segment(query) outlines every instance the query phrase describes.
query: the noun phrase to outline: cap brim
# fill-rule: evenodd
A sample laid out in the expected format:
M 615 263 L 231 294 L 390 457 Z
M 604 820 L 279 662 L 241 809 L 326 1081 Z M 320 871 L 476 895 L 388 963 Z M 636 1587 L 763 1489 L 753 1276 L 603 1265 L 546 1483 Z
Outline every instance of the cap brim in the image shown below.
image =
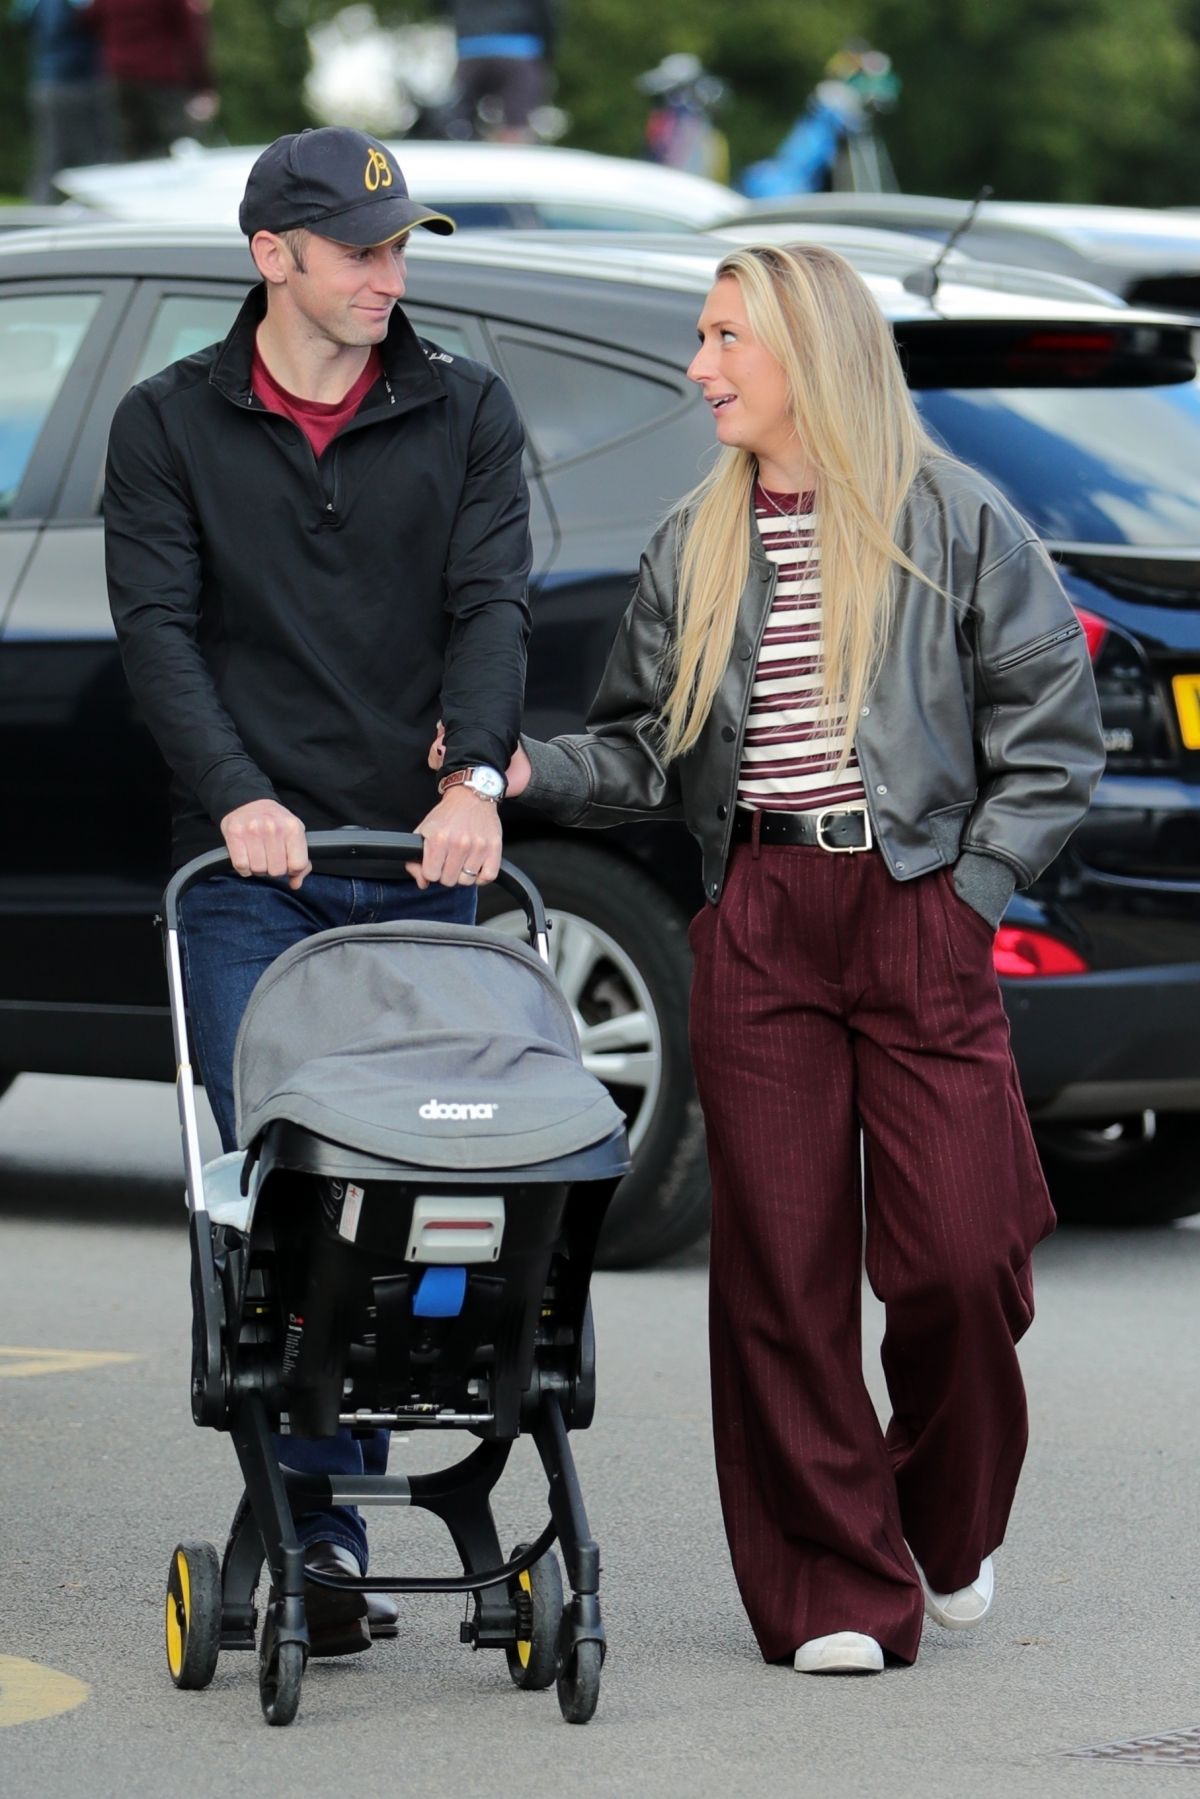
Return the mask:
M 355 207 L 311 221 L 306 227 L 318 235 L 359 247 L 369 247 L 385 244 L 419 226 L 441 235 L 454 233 L 455 224 L 452 219 L 407 197 L 397 196 L 393 198 L 369 200 Z

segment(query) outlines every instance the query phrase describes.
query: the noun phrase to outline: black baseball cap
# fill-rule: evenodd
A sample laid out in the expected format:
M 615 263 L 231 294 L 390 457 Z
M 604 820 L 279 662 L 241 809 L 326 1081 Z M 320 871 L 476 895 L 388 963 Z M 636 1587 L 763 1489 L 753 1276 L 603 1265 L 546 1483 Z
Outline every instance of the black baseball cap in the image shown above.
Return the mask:
M 239 212 L 239 227 L 251 239 L 260 229 L 276 233 L 302 228 L 344 243 L 367 247 L 386 243 L 418 225 L 443 235 L 454 232 L 454 220 L 411 199 L 400 167 L 389 148 L 374 137 L 350 128 L 329 126 L 279 137 L 261 153 L 251 170 Z

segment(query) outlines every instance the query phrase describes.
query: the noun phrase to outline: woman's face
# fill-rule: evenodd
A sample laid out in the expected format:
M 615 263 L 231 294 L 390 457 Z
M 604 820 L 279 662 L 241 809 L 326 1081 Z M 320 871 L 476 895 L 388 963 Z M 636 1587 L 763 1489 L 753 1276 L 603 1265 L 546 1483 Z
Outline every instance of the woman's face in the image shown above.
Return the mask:
M 698 324 L 699 350 L 688 369 L 688 377 L 700 385 L 714 419 L 717 438 L 722 444 L 751 452 L 761 460 L 776 457 L 795 444 L 794 426 L 788 405 L 786 378 L 781 364 L 751 333 L 739 283 L 733 276 L 720 278 L 709 293 Z

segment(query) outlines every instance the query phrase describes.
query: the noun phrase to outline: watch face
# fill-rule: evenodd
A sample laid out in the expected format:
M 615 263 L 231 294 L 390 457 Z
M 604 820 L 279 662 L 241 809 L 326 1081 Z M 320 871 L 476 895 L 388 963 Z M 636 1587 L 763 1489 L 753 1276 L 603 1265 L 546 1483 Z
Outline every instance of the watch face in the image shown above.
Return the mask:
M 472 770 L 465 784 L 483 797 L 490 799 L 498 799 L 504 794 L 505 782 L 501 774 L 493 768 L 480 766 Z

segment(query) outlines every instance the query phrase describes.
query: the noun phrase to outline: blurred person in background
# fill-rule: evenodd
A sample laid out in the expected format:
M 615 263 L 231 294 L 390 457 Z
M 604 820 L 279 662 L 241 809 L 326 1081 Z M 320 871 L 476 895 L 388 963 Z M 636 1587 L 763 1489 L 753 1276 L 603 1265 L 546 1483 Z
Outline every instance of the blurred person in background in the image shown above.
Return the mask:
M 110 161 L 114 153 L 111 90 L 101 71 L 100 52 L 86 0 L 15 0 L 12 15 L 16 22 L 27 27 L 30 40 L 29 99 L 33 137 L 34 165 L 27 192 L 32 201 L 47 205 L 60 199 L 52 179 L 58 169 Z
M 193 136 L 215 117 L 218 104 L 209 56 L 208 0 L 91 0 L 89 11 L 99 41 L 104 67 L 113 85 L 120 156 L 129 161 L 166 155 L 175 141 Z
M 456 137 L 485 137 L 504 142 L 531 142 L 537 137 L 530 117 L 549 100 L 550 65 L 558 29 L 560 0 L 445 0 L 457 38 L 456 94 L 449 118 L 448 135 Z
M 729 142 L 715 124 L 713 114 L 725 95 L 725 84 L 704 69 L 697 55 L 682 52 L 666 55 L 658 65 L 636 77 L 635 86 L 653 101 L 643 133 L 646 159 L 727 184 L 730 172 Z

